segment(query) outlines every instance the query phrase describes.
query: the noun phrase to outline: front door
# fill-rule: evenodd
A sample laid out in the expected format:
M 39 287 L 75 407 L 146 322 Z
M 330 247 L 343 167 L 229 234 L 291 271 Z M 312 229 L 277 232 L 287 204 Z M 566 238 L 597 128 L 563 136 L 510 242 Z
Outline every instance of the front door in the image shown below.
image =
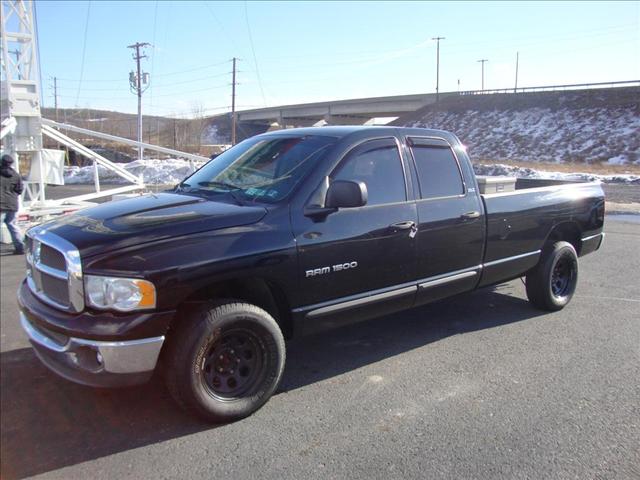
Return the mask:
M 301 211 L 293 216 L 294 232 L 298 246 L 301 298 L 310 318 L 329 314 L 335 323 L 360 318 L 370 308 L 381 314 L 392 310 L 412 306 L 416 286 L 410 282 L 416 278 L 415 257 L 417 215 L 415 201 L 408 201 L 404 167 L 396 139 L 390 137 L 366 141 L 349 151 L 329 175 L 329 181 L 340 180 L 362 181 L 367 185 L 368 199 L 366 206 L 355 208 L 342 208 L 321 220 L 305 217 Z

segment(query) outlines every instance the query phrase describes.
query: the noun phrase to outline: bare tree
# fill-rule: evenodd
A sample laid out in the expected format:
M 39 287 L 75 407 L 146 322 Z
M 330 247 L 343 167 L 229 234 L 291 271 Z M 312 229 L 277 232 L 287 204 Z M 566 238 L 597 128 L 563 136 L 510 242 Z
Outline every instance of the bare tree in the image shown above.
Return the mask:
M 205 111 L 201 102 L 194 102 L 191 107 L 190 131 L 192 143 L 191 146 L 199 153 L 202 143 L 202 136 L 206 126 Z

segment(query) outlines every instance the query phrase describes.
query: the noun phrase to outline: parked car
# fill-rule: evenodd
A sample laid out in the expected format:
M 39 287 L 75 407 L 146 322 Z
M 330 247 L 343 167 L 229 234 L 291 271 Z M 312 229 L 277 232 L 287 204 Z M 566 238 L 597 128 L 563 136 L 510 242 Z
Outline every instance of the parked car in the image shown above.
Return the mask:
M 578 278 L 578 257 L 596 251 L 603 241 L 604 195 L 599 182 L 542 186 L 532 182 L 515 182 L 515 190 L 482 195 L 465 149 L 454 134 L 436 130 L 382 127 L 326 127 L 276 131 L 252 137 L 218 156 L 168 192 L 103 204 L 31 229 L 28 233 L 27 276 L 18 293 L 22 324 L 42 362 L 57 374 L 76 382 L 105 388 L 146 382 L 156 369 L 162 370 L 174 399 L 185 408 L 214 422 L 243 418 L 260 408 L 277 389 L 285 364 L 285 339 L 335 326 L 395 312 L 520 277 L 526 277 L 526 293 L 534 307 L 549 311 L 560 310 L 571 300 Z

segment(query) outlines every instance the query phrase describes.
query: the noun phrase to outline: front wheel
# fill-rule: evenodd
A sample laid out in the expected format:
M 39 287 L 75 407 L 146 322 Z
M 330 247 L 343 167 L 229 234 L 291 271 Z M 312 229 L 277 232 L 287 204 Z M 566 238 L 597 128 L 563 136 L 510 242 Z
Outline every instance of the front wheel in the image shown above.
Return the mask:
M 259 409 L 274 393 L 281 379 L 285 362 L 285 345 L 283 336 L 277 323 L 267 312 L 256 306 L 241 302 L 227 301 L 218 303 L 205 304 L 182 319 L 170 339 L 166 356 L 166 375 L 167 385 L 173 397 L 185 409 L 214 422 L 224 422 L 236 420 L 247 416 Z
M 550 311 L 556 311 L 565 307 L 569 302 L 574 294 L 578 278 L 578 258 L 574 247 L 569 242 L 559 241 L 543 250 L 542 257 L 539 263 L 526 276 L 526 290 L 529 301 L 539 309 Z

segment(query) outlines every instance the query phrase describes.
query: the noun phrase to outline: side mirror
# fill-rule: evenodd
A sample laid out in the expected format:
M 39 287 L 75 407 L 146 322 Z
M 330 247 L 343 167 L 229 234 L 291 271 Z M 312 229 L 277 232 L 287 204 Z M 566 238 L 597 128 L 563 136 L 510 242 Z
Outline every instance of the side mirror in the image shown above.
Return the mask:
M 366 205 L 368 198 L 368 194 L 366 184 L 362 182 L 340 180 L 336 180 L 330 184 L 326 195 L 325 204 L 325 208 L 347 208 L 360 207 Z

